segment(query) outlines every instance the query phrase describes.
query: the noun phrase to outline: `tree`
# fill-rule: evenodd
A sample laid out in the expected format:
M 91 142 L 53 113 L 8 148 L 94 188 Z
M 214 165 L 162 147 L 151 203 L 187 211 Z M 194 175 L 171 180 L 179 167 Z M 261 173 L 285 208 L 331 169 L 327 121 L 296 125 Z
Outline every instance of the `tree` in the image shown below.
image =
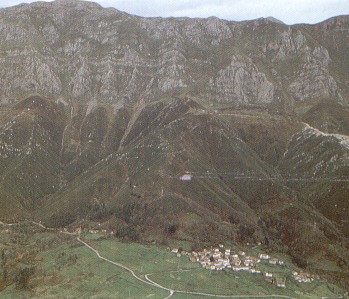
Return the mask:
M 4 267 L 5 267 L 7 261 L 6 252 L 5 254 L 5 249 L 2 249 L 1 256 L 1 266 Z
M 8 271 L 6 265 L 3 269 L 3 280 L 6 284 L 8 276 Z
M 16 279 L 16 288 L 19 289 L 27 289 L 29 284 L 30 277 L 33 273 L 33 268 L 24 268 L 19 271 L 19 272 Z
M 176 224 L 173 224 L 169 225 L 166 229 L 166 233 L 170 235 L 172 235 L 176 233 L 177 229 L 178 226 Z

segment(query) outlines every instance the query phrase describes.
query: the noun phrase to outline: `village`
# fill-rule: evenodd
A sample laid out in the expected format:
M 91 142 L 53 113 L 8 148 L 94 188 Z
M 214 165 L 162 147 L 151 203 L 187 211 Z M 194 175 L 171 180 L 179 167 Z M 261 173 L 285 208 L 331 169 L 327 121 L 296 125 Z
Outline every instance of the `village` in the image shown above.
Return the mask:
M 190 252 L 177 248 L 168 249 L 178 257 L 185 256 L 189 258 L 190 262 L 199 263 L 204 269 L 212 271 L 221 271 L 225 270 L 237 272 L 246 272 L 255 275 L 263 275 L 266 282 L 273 284 L 280 288 L 286 288 L 286 278 L 285 274 L 281 276 L 277 274 L 281 272 L 275 267 L 279 267 L 279 270 L 286 266 L 285 262 L 281 259 L 271 257 L 268 253 L 261 252 L 256 256 L 249 255 L 244 251 L 240 250 L 234 253 L 230 248 L 226 248 L 223 244 L 219 244 L 217 247 L 203 248 L 205 249 Z M 312 274 L 305 272 L 299 272 L 293 271 L 292 276 L 295 282 L 309 284 L 316 280 L 320 280 L 320 276 L 316 274 Z M 88 228 L 84 233 L 95 234 L 99 234 L 113 236 L 116 232 L 105 230 L 107 229 L 101 227 L 101 224 L 99 224 L 93 228 Z M 75 234 L 80 235 L 83 230 L 80 225 L 73 230 L 65 228 L 59 231 L 62 233 Z M 0 231 L 3 233 L 11 234 L 12 226 L 16 226 L 16 224 L 6 226 Z M 40 223 L 33 223 L 46 230 L 57 230 L 45 227 Z M 262 271 L 260 265 L 269 265 L 268 271 Z M 273 267 L 276 269 L 275 273 L 269 269 Z M 33 231 L 37 231 L 37 228 L 33 227 Z
M 246 272 L 255 275 L 263 275 L 266 281 L 273 284 L 281 288 L 286 288 L 286 277 L 281 277 L 270 271 L 261 271 L 257 264 L 265 264 L 274 267 L 284 267 L 286 266 L 284 261 L 277 258 L 273 258 L 266 253 L 261 253 L 257 256 L 247 255 L 245 251 L 232 252 L 231 249 L 227 248 L 222 244 L 217 247 L 212 247 L 208 249 L 206 248 L 200 251 L 187 252 L 176 248 L 171 249 L 171 252 L 178 256 L 176 257 L 187 256 L 191 262 L 199 262 L 203 268 L 212 271 L 216 271 L 229 270 L 237 272 L 245 271 Z M 301 283 L 309 283 L 320 279 L 319 275 L 302 272 L 293 272 L 292 274 L 294 281 Z

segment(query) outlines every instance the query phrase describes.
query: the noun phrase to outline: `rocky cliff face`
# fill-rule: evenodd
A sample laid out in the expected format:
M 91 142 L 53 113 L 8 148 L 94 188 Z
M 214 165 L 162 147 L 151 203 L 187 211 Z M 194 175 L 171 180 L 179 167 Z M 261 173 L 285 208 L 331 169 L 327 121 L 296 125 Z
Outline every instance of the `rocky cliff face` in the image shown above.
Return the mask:
M 336 98 L 339 100 L 343 99 L 339 91 L 336 83 L 334 79 L 331 75 L 328 68 L 331 62 L 328 51 L 322 47 L 316 47 L 312 52 L 309 48 L 305 53 L 301 70 L 297 74 L 297 78 L 289 86 L 289 91 L 295 99 L 302 101 L 309 99 L 325 97 Z
M 305 101 L 321 97 L 331 97 L 346 104 L 348 97 L 347 69 L 336 62 L 336 57 L 349 58 L 344 49 L 348 46 L 348 22 L 346 17 L 330 20 L 318 25 L 289 26 L 266 19 L 236 23 L 213 18 L 204 19 L 144 18 L 132 16 L 114 9 L 105 9 L 94 3 L 78 1 L 56 1 L 51 3 L 35 3 L 0 10 L 0 98 L 4 104 L 11 99 L 17 100 L 31 93 L 38 93 L 62 99 L 68 103 L 75 100 L 96 100 L 101 103 L 137 102 L 141 99 L 150 101 L 166 95 L 183 94 L 217 102 L 231 104 L 235 107 L 248 106 L 264 106 L 280 112 L 292 112 L 295 101 Z M 331 33 L 336 37 L 331 45 L 325 37 Z
M 267 78 L 265 74 L 259 71 L 256 65 L 255 65 L 249 60 L 245 62 L 243 57 L 233 55 L 231 64 L 227 67 L 219 71 L 215 79 L 211 79 L 210 83 L 213 94 L 215 95 L 214 100 L 217 101 L 231 102 L 237 105 L 263 105 L 273 103 L 274 95 L 274 86 Z

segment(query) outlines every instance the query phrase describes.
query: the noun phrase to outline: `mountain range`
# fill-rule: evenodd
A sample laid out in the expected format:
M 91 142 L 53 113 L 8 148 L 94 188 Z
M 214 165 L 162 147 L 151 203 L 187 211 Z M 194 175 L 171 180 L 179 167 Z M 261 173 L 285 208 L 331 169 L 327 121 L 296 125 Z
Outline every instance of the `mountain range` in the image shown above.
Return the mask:
M 118 237 L 132 240 L 165 242 L 169 239 L 187 240 L 196 244 L 229 240 L 240 243 L 261 243 L 288 254 L 303 267 L 317 267 L 339 281 L 348 283 L 349 155 L 349 16 L 339 16 L 314 25 L 301 24 L 289 26 L 270 17 L 242 22 L 227 21 L 212 17 L 207 19 L 173 18 L 142 18 L 86 1 L 58 0 L 53 2 L 25 4 L 0 10 L 0 218 L 4 221 L 34 219 L 52 226 L 62 227 L 83 221 L 99 221 L 105 226 L 116 231 Z M 321 259 L 332 261 L 337 267 L 332 272 L 317 266 Z

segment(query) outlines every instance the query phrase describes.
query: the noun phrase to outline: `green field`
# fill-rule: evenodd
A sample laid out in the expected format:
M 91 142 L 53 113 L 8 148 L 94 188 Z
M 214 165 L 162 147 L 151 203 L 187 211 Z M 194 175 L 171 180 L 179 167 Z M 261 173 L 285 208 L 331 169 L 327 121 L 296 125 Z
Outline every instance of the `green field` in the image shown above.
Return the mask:
M 35 269 L 30 278 L 27 288 L 19 289 L 16 279 L 0 292 L 0 298 L 166 298 L 170 292 L 143 283 L 134 278 L 129 272 L 114 265 L 98 258 L 95 252 L 79 243 L 74 236 L 69 236 L 54 232 L 36 232 L 28 234 L 21 231 L 14 234 L 1 234 L 0 249 L 5 249 L 7 253 L 17 246 L 20 240 L 23 251 L 32 252 L 29 259 L 24 259 L 20 262 L 15 259 L 17 269 L 31 266 Z M 262 275 L 255 275 L 230 271 L 209 271 L 201 268 L 198 263 L 191 263 L 188 258 L 183 256 L 179 258 L 164 247 L 119 242 L 115 239 L 107 239 L 100 235 L 89 235 L 82 237 L 88 244 L 99 251 L 100 255 L 111 260 L 122 264 L 132 269 L 138 277 L 145 279 L 145 275 L 155 282 L 165 287 L 179 291 L 202 292 L 210 294 L 241 295 L 261 295 L 276 294 L 289 296 L 295 298 L 307 298 L 336 297 L 335 286 L 319 281 L 308 285 L 295 283 L 290 275 L 291 271 L 298 269 L 293 265 L 271 269 L 269 265 L 265 264 L 259 266 L 265 270 L 273 270 L 276 274 L 287 278 L 287 289 L 281 289 L 265 281 Z M 171 298 L 199 298 L 203 296 L 175 293 Z M 25 234 L 25 238 L 18 238 L 21 234 Z M 258 253 L 260 249 L 256 248 L 253 253 Z
M 288 262 L 286 267 L 271 266 L 265 263 L 260 265 L 261 270 L 274 272 L 276 276 L 287 277 L 287 289 L 281 289 L 265 281 L 263 275 L 253 275 L 246 273 L 238 273 L 231 271 L 209 271 L 201 268 L 199 264 L 189 262 L 188 258 L 183 256 L 178 258 L 172 253 L 165 249 L 154 246 L 146 246 L 138 244 L 130 244 L 118 242 L 114 240 L 90 240 L 88 243 L 98 250 L 102 256 L 106 257 L 114 261 L 120 262 L 134 270 L 139 276 L 143 276 L 147 274 L 150 279 L 166 287 L 176 290 L 200 292 L 213 294 L 234 295 L 246 294 L 257 295 L 279 294 L 297 298 L 319 298 L 323 296 L 331 297 L 336 296 L 331 290 L 336 290 L 335 286 L 326 283 L 322 281 L 305 284 L 296 283 L 291 276 L 292 271 L 299 270 L 298 268 L 289 263 L 289 260 L 283 256 L 274 255 L 282 258 Z M 188 294 L 175 294 L 172 298 L 187 298 Z M 250 254 L 256 254 L 261 251 L 258 249 L 253 249 Z

